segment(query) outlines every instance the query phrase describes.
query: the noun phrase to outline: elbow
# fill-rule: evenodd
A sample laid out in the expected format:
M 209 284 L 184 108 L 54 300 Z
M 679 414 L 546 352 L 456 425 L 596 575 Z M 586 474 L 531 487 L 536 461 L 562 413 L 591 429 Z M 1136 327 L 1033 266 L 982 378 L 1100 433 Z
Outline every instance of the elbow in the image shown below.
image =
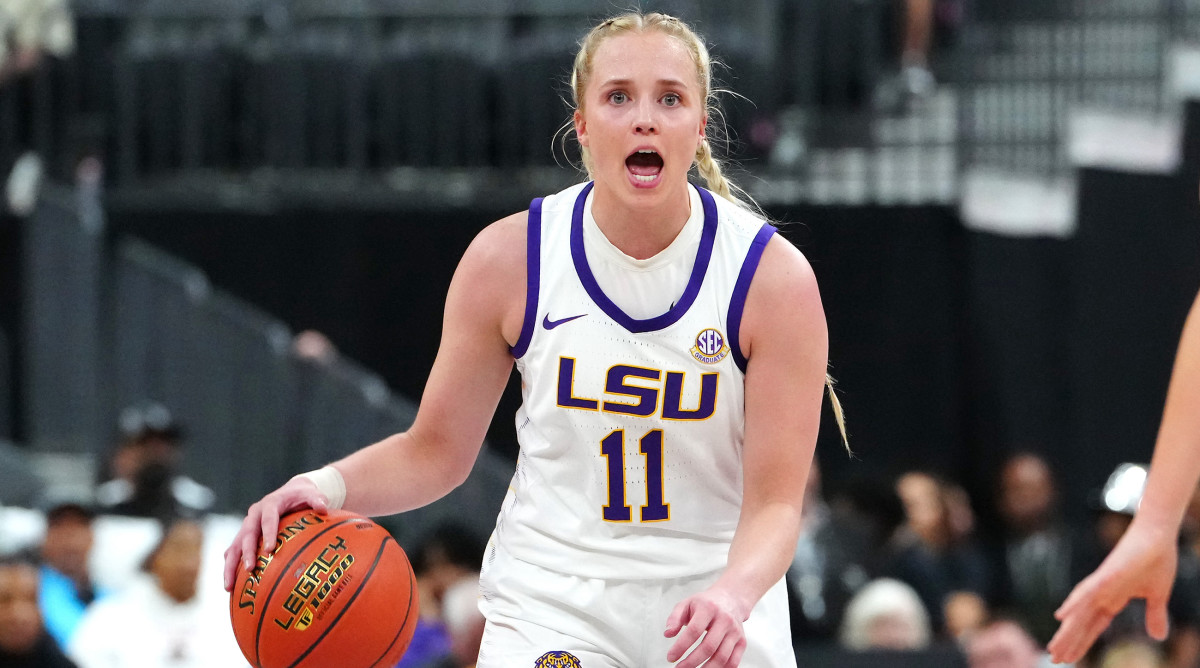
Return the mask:
M 465 428 L 456 416 L 438 412 L 430 412 L 419 413 L 413 424 L 393 442 L 398 446 L 394 453 L 408 470 L 407 479 L 426 490 L 428 495 L 440 498 L 463 484 L 471 474 L 486 435 L 486 424 L 475 428 Z
M 447 494 L 461 486 L 467 481 L 474 466 L 474 460 L 465 462 L 456 461 L 447 467 L 443 480 Z
M 410 432 L 417 446 L 415 452 L 419 453 L 418 459 L 424 464 L 417 469 L 422 471 L 426 483 L 439 499 L 460 486 L 466 481 L 474 467 L 474 458 L 468 454 L 466 449 L 452 439 L 442 438 L 440 434 L 430 434 L 428 438 L 423 438 Z

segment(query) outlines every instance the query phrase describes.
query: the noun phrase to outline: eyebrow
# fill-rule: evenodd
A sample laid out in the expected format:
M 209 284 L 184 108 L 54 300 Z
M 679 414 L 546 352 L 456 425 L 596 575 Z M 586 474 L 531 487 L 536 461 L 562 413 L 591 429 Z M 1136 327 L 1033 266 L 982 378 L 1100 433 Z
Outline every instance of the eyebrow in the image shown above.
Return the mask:
M 687 84 L 677 79 L 669 78 L 667 79 L 660 79 L 656 81 L 657 85 L 665 87 L 687 88 Z M 603 81 L 601 85 L 605 87 L 614 86 L 624 87 L 633 83 L 633 80 L 628 78 L 616 78 Z

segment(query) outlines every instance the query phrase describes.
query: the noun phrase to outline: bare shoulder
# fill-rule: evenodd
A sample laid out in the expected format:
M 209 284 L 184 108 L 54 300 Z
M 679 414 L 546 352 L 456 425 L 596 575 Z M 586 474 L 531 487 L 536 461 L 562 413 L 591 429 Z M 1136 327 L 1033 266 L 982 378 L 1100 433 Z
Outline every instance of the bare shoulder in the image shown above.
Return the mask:
M 478 233 L 469 246 L 463 257 L 463 263 L 470 262 L 492 271 L 503 271 L 507 268 L 518 268 L 524 272 L 528 218 L 528 211 L 524 211 L 504 217 L 490 224 Z
M 776 300 L 790 302 L 815 298 L 819 305 L 819 295 L 816 277 L 810 264 L 802 252 L 786 239 L 777 234 L 772 236 L 764 251 L 751 286 L 751 294 L 758 293 L 753 299 L 770 302 Z
M 774 235 L 765 248 L 749 289 L 740 333 L 745 353 L 749 354 L 756 341 L 780 338 L 795 341 L 796 337 L 825 339 L 825 318 L 816 276 L 810 264 L 800 250 L 779 235 Z
M 479 232 L 464 253 L 455 274 L 447 304 L 448 313 L 453 310 L 472 317 L 497 323 L 506 341 L 511 345 L 515 342 L 521 330 L 525 300 L 528 211 L 523 211 L 495 221 Z

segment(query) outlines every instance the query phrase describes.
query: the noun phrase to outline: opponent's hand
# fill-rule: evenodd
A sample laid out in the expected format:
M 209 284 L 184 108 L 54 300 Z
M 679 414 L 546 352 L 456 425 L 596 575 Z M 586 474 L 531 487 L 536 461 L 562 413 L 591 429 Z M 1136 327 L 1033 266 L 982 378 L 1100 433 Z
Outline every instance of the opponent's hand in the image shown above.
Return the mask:
M 270 554 L 275 548 L 276 538 L 281 515 L 300 508 L 311 508 L 321 514 L 328 513 L 328 500 L 308 478 L 295 477 L 250 507 L 240 529 L 225 552 L 224 585 L 227 592 L 232 590 L 240 560 L 247 570 L 252 569 L 255 563 L 259 541 L 263 536 L 262 554 Z
M 708 668 L 736 668 L 739 664 L 746 647 L 743 623 L 749 616 L 749 610 L 733 597 L 719 590 L 708 589 L 677 604 L 667 621 L 665 637 L 678 637 L 667 653 L 667 660 L 671 662 L 680 661 L 675 668 L 696 668 L 702 664 Z M 685 652 L 702 636 L 703 640 L 684 657 Z
M 1168 632 L 1167 604 L 1176 574 L 1178 555 L 1176 543 L 1166 537 L 1158 538 L 1141 535 L 1131 527 L 1097 569 L 1076 586 L 1054 615 L 1062 623 L 1047 647 L 1054 663 L 1074 663 L 1081 659 L 1115 616 L 1134 598 L 1146 598 L 1146 629 L 1150 636 L 1158 640 L 1164 640 Z

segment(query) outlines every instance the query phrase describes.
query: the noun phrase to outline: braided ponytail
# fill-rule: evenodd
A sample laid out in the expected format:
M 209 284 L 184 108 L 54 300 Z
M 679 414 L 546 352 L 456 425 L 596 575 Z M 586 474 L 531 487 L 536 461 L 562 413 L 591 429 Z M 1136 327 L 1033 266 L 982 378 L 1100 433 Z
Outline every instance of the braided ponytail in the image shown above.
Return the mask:
M 724 176 L 720 164 L 713 155 L 710 143 L 707 138 L 702 140 L 696 152 L 695 161 L 698 173 L 705 180 L 709 190 L 725 199 L 735 203 L 742 204 L 732 191 L 731 184 Z
M 695 165 L 698 173 L 705 181 L 708 190 L 740 207 L 751 211 L 764 218 L 769 217 L 746 191 L 725 177 L 721 162 L 714 156 L 709 138 L 704 138 L 697 150 L 695 157 Z

